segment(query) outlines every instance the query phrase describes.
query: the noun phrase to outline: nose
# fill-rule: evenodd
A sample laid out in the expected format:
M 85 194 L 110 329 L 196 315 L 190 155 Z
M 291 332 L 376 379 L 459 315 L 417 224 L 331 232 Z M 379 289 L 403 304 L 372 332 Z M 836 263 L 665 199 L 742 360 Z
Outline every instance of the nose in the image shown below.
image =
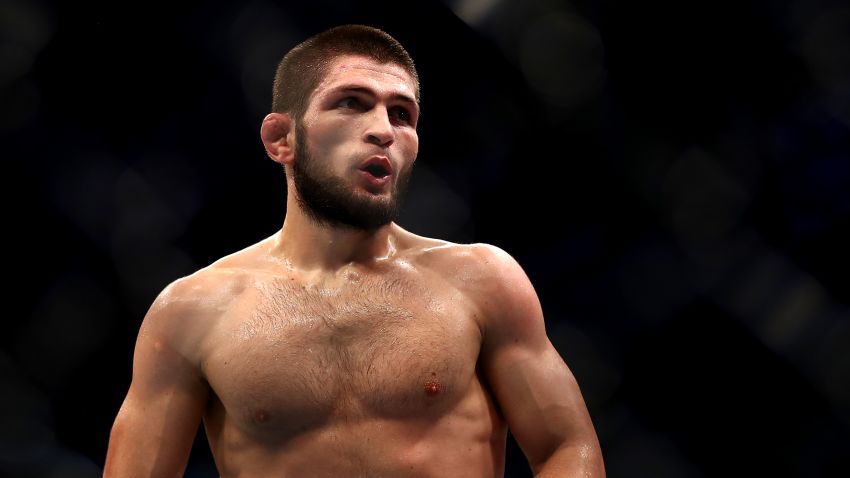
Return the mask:
M 387 147 L 393 143 L 394 139 L 394 130 L 389 118 L 389 114 L 385 107 L 375 107 L 369 116 L 367 126 L 364 132 L 364 141 L 370 144 L 374 144 L 383 147 Z

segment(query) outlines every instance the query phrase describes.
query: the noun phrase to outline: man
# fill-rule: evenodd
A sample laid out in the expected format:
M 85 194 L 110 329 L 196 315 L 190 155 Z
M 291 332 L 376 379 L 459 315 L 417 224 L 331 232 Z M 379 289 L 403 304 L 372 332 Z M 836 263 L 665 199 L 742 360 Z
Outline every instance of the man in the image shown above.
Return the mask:
M 132 383 L 112 430 L 104 475 L 111 477 L 172 477 L 183 473 L 196 429 L 202 420 L 221 477 L 491 477 L 503 475 L 507 426 L 512 430 L 537 476 L 604 477 L 603 463 L 595 432 L 574 378 L 546 336 L 539 300 L 522 269 L 508 254 L 490 245 L 460 245 L 414 235 L 393 222 L 418 150 L 419 85 L 412 59 L 397 41 L 378 29 L 352 25 L 331 29 L 302 43 L 284 57 L 275 77 L 273 111 L 262 123 L 261 136 L 269 157 L 285 167 L 288 188 L 287 212 L 282 229 L 272 236 L 169 285 L 155 300 L 141 327 L 135 353 Z

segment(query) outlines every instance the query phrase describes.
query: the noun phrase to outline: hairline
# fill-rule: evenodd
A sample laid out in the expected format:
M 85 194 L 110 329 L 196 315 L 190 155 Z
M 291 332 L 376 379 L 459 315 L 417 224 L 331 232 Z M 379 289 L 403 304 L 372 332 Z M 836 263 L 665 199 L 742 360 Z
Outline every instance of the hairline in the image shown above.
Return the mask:
M 415 105 L 418 112 L 420 108 L 419 87 L 415 77 L 407 70 L 406 66 L 399 62 L 391 60 L 384 61 L 382 62 L 371 56 L 366 54 L 357 53 L 339 52 L 321 63 L 318 67 L 319 71 L 319 79 L 315 87 L 309 92 L 301 118 L 297 118 L 297 113 L 293 111 L 287 112 L 292 116 L 294 120 L 302 120 L 307 111 L 315 98 L 316 94 L 327 81 L 331 73 L 331 69 L 341 58 L 348 57 L 365 59 L 377 64 L 382 65 L 390 64 L 398 67 L 407 78 L 398 77 L 410 86 L 413 96 L 403 95 L 394 95 L 407 102 Z M 370 88 L 353 83 L 338 85 L 344 90 L 346 86 L 350 89 L 362 89 L 373 90 Z

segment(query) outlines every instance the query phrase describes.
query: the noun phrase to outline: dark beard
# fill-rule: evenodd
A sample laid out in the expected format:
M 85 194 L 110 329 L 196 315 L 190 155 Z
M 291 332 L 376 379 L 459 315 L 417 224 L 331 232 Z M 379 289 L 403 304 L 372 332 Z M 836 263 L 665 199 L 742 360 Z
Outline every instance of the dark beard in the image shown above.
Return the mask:
M 311 219 L 320 224 L 332 227 L 341 226 L 361 230 L 374 230 L 395 220 L 399 213 L 412 170 L 412 166 L 400 171 L 396 187 L 389 199 L 373 197 L 365 194 L 355 194 L 353 187 L 329 173 L 329 168 L 324 167 L 311 153 L 306 145 L 306 135 L 302 125 L 298 122 L 295 127 L 296 137 L 296 145 L 294 154 L 293 177 L 299 206 Z

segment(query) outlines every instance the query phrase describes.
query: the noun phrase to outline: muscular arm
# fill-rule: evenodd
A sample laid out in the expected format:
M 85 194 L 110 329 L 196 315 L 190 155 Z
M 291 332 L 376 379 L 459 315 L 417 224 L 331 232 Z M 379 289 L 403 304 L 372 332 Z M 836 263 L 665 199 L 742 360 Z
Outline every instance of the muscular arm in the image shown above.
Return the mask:
M 515 260 L 497 248 L 487 247 L 483 252 L 483 260 L 488 263 L 489 272 L 481 290 L 484 313 L 484 338 L 481 361 L 484 372 L 511 430 L 537 477 L 604 477 L 605 473 L 600 447 L 588 412 L 574 377 L 546 336 L 540 303 L 530 281 Z
M 132 382 L 112 428 L 103 477 L 177 477 L 182 476 L 196 432 L 203 414 L 208 392 L 208 388 L 200 373 L 196 360 L 197 336 L 192 329 L 192 315 L 197 313 L 191 302 L 183 297 L 187 292 L 186 284 L 174 283 L 160 294 L 143 321 L 135 349 Z

